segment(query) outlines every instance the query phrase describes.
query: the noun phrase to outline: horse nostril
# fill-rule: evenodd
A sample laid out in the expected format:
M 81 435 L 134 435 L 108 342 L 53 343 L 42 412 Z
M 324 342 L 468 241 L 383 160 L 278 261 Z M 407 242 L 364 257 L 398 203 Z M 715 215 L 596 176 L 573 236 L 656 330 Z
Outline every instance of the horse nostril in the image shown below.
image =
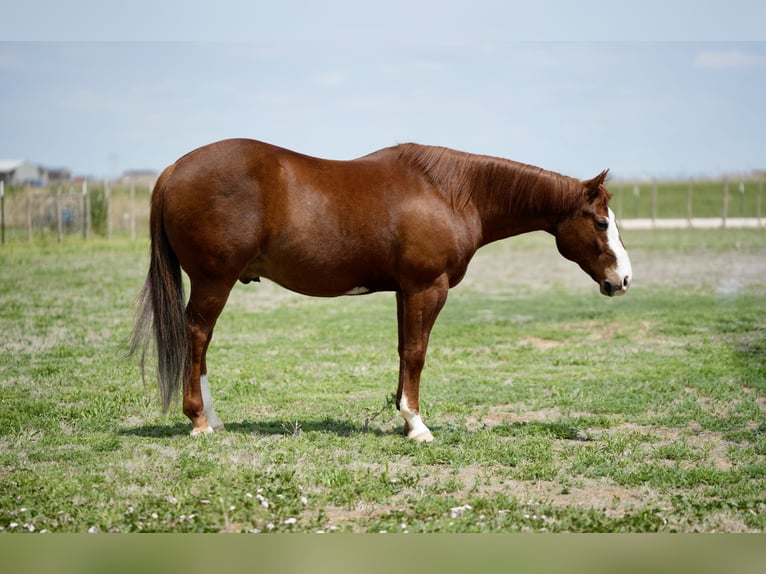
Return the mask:
M 630 276 L 626 276 L 623 281 L 623 286 L 626 290 L 629 287 L 630 283 Z
M 609 280 L 605 280 L 603 286 L 604 290 L 606 294 L 611 296 L 614 292 L 615 291 L 615 287 Z

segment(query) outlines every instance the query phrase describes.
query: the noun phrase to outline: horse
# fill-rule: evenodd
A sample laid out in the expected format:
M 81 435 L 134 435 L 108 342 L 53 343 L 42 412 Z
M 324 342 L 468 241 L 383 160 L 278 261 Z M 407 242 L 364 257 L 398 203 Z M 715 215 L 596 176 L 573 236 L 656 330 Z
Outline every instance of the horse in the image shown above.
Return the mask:
M 419 389 L 430 333 L 451 288 L 459 284 L 475 251 L 490 242 L 541 229 L 553 235 L 560 255 L 575 262 L 599 285 L 601 294 L 612 297 L 625 294 L 631 282 L 631 264 L 608 203 L 611 196 L 604 185 L 608 169 L 590 180 L 581 180 L 511 160 L 410 143 L 382 149 L 349 161 L 319 159 L 255 140 L 229 139 L 200 147 L 181 157 L 161 173 L 151 195 L 149 272 L 137 298 L 138 312 L 129 353 L 141 352 L 142 371 L 153 338 L 162 408 L 165 413 L 182 388 L 183 413 L 192 421 L 192 436 L 225 429 L 214 409 L 205 360 L 215 325 L 234 285 L 268 279 L 294 292 L 320 298 L 394 291 L 397 311 L 399 370 L 396 407 L 404 420 L 403 435 L 417 442 L 432 442 L 433 435 L 420 414 Z M 190 293 L 186 305 L 181 270 L 189 277 Z

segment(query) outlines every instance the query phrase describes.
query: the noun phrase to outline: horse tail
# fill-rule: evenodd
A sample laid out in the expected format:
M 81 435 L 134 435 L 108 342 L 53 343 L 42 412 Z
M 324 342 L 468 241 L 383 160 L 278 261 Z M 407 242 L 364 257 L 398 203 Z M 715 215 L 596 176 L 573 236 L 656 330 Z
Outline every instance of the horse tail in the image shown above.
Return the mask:
M 137 298 L 138 309 L 136 322 L 132 335 L 129 355 L 135 355 L 140 349 L 142 378 L 144 376 L 147 355 L 153 338 L 156 356 L 159 391 L 163 412 L 167 412 L 170 405 L 177 396 L 190 367 L 191 344 L 186 324 L 184 307 L 185 297 L 180 265 L 166 235 L 162 214 L 165 190 L 174 166 L 170 166 L 160 175 L 152 193 L 150 219 L 151 252 L 149 270 L 143 286 Z

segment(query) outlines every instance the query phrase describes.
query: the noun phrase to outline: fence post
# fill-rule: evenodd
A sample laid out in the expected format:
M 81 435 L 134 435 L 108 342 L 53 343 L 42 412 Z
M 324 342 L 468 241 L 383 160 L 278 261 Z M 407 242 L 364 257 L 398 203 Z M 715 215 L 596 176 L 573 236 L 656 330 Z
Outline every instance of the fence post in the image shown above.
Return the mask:
M 135 200 L 135 183 L 131 178 L 130 191 L 130 232 L 131 240 L 135 241 L 136 237 L 136 223 Z
M 652 179 L 651 211 L 652 227 L 656 227 L 657 211 L 657 197 L 658 193 L 657 186 L 657 182 L 655 178 Z
M 4 181 L 0 180 L 0 227 L 2 239 L 2 245 L 6 244 L 5 243 L 5 198 Z
M 55 202 L 56 212 L 57 234 L 57 242 L 60 243 L 62 242 L 63 234 L 62 209 L 62 194 L 61 196 L 62 190 L 60 184 L 57 189 Z
M 28 242 L 32 243 L 32 205 L 31 188 L 28 183 L 25 188 L 26 190 L 26 208 L 27 238 Z
M 742 179 L 739 183 L 739 216 L 740 218 L 744 217 L 744 205 L 745 189 L 745 185 Z
M 104 194 L 106 217 L 106 224 L 107 240 L 112 240 L 111 201 L 111 190 L 108 182 L 105 178 L 104 183 Z
M 82 183 L 83 213 L 83 227 L 82 229 L 83 239 L 87 239 L 88 222 L 89 218 L 88 209 L 88 197 L 87 180 L 84 179 Z
M 726 176 L 724 177 L 723 200 L 722 225 L 722 227 L 726 228 L 728 214 L 729 200 L 729 190 L 728 177 Z
M 634 207 L 634 218 L 638 219 L 639 215 L 640 188 L 636 183 L 633 187 Z
M 689 181 L 687 193 L 687 202 L 686 209 L 688 226 L 692 228 L 692 207 L 693 185 L 693 178 L 690 178 Z

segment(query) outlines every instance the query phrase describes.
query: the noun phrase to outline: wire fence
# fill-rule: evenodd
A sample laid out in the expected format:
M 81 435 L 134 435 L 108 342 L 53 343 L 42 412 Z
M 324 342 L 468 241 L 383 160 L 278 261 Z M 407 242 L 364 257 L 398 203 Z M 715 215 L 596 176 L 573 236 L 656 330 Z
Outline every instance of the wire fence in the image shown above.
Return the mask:
M 41 187 L 30 186 L 7 188 L 0 181 L 0 228 L 3 243 L 54 239 L 60 242 L 69 237 L 96 238 L 129 237 L 133 239 L 148 236 L 151 186 L 131 184 L 123 185 L 119 184 L 80 182 Z
M 0 229 L 3 244 L 14 242 L 43 240 L 60 242 L 69 237 L 100 238 L 126 237 L 134 240 L 148 237 L 151 185 L 133 183 L 115 184 L 108 182 L 67 182 L 46 187 L 7 187 L 0 180 Z M 613 181 L 608 184 L 613 195 L 612 206 L 623 227 L 638 229 L 689 227 L 697 228 L 744 227 L 766 228 L 762 213 L 764 178 L 720 179 L 722 180 L 650 181 Z

